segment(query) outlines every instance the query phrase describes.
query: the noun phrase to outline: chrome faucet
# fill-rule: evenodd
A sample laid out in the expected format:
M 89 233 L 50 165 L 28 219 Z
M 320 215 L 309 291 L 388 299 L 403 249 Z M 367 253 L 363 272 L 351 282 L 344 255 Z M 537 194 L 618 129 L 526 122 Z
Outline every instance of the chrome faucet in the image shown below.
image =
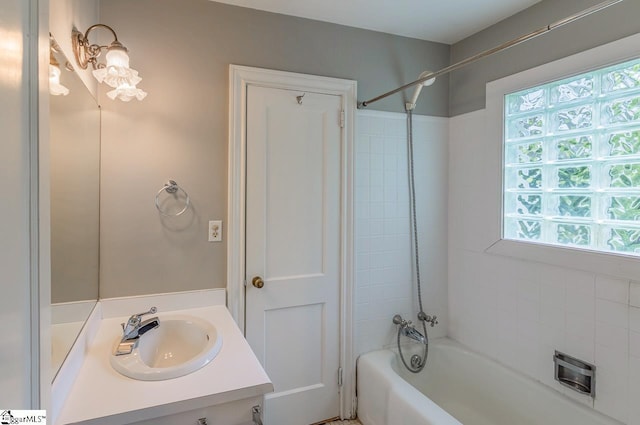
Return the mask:
M 128 320 L 126 324 L 122 322 L 123 335 L 121 340 L 114 352 L 115 356 L 129 354 L 137 347 L 139 339 L 142 335 L 151 330 L 159 327 L 160 323 L 159 318 L 155 317 L 142 321 L 142 316 L 150 314 L 154 314 L 158 311 L 156 307 L 152 307 L 149 311 L 142 313 L 132 315 Z
M 407 321 L 402 319 L 401 315 L 395 315 L 393 318 L 393 323 L 401 326 L 400 332 L 405 336 L 418 342 L 422 344 L 426 344 L 427 343 L 425 338 L 414 326 L 411 321 Z
M 422 344 L 426 344 L 426 341 L 423 335 L 410 323 L 402 329 L 402 334 Z

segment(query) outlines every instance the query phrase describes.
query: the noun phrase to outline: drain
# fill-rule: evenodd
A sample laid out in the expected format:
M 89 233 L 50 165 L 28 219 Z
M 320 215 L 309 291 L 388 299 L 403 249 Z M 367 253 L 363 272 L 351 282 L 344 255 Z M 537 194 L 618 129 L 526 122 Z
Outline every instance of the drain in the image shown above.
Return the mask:
M 416 369 L 422 366 L 422 358 L 418 355 L 416 354 L 411 357 L 410 362 L 411 366 L 415 369 Z

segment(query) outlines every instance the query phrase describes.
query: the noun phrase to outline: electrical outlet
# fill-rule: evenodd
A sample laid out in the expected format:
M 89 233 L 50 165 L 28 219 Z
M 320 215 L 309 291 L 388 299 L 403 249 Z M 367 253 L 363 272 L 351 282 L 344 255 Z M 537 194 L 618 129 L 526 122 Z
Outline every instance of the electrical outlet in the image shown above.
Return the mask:
M 208 239 L 209 242 L 218 242 L 222 241 L 222 220 L 213 220 L 209 222 Z

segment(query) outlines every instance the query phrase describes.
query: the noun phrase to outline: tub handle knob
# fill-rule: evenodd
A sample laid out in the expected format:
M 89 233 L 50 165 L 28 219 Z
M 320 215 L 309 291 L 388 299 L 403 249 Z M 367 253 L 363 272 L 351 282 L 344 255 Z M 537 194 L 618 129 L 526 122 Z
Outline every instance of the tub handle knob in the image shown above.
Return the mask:
M 408 323 L 404 320 L 402 318 L 399 314 L 395 314 L 393 318 L 393 323 L 400 326 L 404 327 L 408 325 Z
M 431 327 L 433 327 L 439 323 L 437 319 L 437 316 L 432 316 L 432 318 L 430 322 Z
M 437 316 L 431 316 L 427 315 L 425 319 L 426 322 L 429 323 L 431 327 L 433 327 L 439 323 L 437 319 Z
M 418 315 L 419 320 L 429 323 L 431 327 L 433 327 L 438 324 L 437 316 L 435 315 L 432 316 L 427 314 L 423 312 L 419 312 Z

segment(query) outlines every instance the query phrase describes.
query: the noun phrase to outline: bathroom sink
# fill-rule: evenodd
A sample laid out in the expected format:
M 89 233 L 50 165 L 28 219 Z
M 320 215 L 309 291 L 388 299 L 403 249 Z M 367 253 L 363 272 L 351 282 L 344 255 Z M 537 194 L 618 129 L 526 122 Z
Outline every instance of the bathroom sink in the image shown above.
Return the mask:
M 163 380 L 175 378 L 189 374 L 203 367 L 216 357 L 222 346 L 222 338 L 214 325 L 200 318 L 189 316 L 168 315 L 160 317 L 160 326 L 147 332 L 139 338 L 137 345 L 130 354 L 120 355 L 110 354 L 110 361 L 113 368 L 120 373 L 133 379 L 149 381 Z M 119 338 L 115 344 L 121 343 Z

